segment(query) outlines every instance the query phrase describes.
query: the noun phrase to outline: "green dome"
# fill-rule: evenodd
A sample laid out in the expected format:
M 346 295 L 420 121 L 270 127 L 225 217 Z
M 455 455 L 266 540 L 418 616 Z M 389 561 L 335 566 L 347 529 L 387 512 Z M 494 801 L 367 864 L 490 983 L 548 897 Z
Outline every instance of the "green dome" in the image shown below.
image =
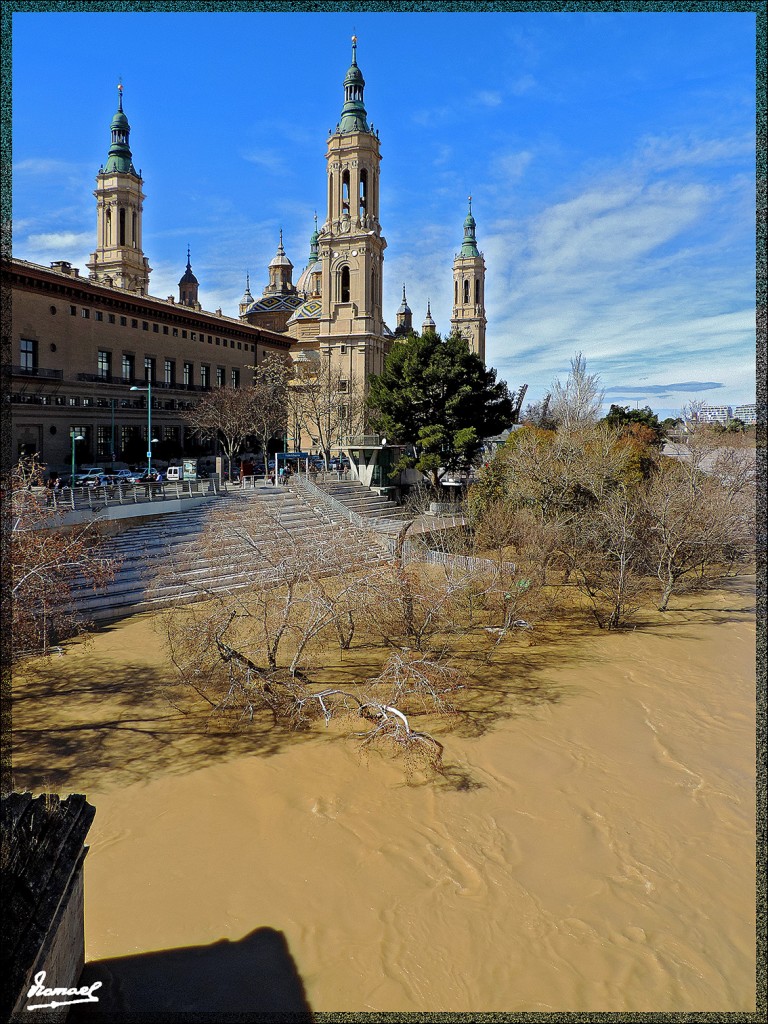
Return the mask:
M 118 103 L 118 109 L 113 117 L 111 124 L 112 143 L 109 150 L 107 161 L 103 169 L 104 173 L 129 173 L 136 174 L 129 145 L 130 125 L 122 107 L 122 85 L 118 85 L 119 98 Z
M 345 100 L 339 125 L 339 130 L 342 134 L 354 132 L 370 132 L 363 97 L 365 82 L 362 73 L 356 63 L 356 49 L 357 41 L 355 36 L 352 36 L 352 62 L 345 76 L 344 83 Z
M 480 255 L 476 241 L 475 233 L 476 223 L 471 210 L 471 195 L 469 198 L 469 210 L 464 222 L 464 237 L 460 252 L 460 256 L 476 257 Z

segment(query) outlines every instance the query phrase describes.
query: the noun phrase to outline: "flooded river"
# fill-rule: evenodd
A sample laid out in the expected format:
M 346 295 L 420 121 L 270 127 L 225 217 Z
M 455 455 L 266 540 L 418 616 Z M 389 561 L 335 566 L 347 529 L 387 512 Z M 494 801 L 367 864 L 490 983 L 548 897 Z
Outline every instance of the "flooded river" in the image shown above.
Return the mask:
M 121 964 L 144 963 L 167 978 L 161 997 L 169 1008 L 222 1005 L 224 978 L 200 949 L 243 961 L 263 937 L 275 939 L 307 1006 L 316 1011 L 747 1011 L 755 1006 L 754 581 L 741 579 L 725 590 L 681 599 L 668 615 L 651 615 L 643 629 L 617 635 L 586 632 L 507 654 L 494 669 L 488 693 L 475 693 L 479 709 L 474 725 L 444 726 L 448 779 L 437 785 L 406 785 L 397 765 L 377 758 L 362 762 L 353 743 L 330 734 L 290 740 L 259 727 L 238 736 L 199 735 L 153 693 L 167 671 L 161 641 L 145 615 L 124 621 L 51 661 L 57 685 L 43 672 L 18 688 L 15 715 L 16 785 L 85 793 L 97 809 L 86 870 L 86 956 L 117 976 Z M 172 950 L 196 946 L 205 996 L 171 980 Z M 258 996 L 229 993 L 227 1007 L 257 1007 Z

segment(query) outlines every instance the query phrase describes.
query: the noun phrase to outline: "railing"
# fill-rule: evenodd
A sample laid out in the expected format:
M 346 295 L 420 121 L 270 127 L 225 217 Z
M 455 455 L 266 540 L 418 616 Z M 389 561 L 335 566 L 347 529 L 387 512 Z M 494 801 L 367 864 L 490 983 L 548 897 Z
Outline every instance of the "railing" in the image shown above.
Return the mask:
M 295 474 L 290 478 L 289 485 L 303 493 L 305 497 L 315 501 L 319 500 L 345 518 L 353 525 L 361 529 L 375 529 L 375 524 L 349 508 L 333 496 L 319 488 L 309 479 Z
M 215 477 L 199 481 L 180 481 L 160 483 L 155 481 L 146 483 L 105 485 L 99 486 L 64 487 L 58 492 L 46 494 L 46 504 L 56 509 L 65 510 L 81 510 L 86 508 L 95 511 L 119 505 L 182 499 L 210 495 L 216 495 L 221 491 L 226 491 L 226 485 L 219 486 Z
M 50 369 L 39 367 L 30 368 L 17 365 L 12 365 L 10 368 L 13 376 L 20 376 L 59 380 L 63 380 L 63 370 Z
M 381 435 L 375 434 L 369 435 L 358 435 L 348 436 L 341 439 L 341 447 L 381 447 Z
M 407 541 L 402 545 L 401 556 L 404 563 L 418 561 L 461 569 L 468 571 L 485 571 L 502 572 L 512 574 L 516 573 L 516 564 L 509 562 L 497 562 L 491 559 L 460 555 L 444 551 L 430 549 L 411 541 Z

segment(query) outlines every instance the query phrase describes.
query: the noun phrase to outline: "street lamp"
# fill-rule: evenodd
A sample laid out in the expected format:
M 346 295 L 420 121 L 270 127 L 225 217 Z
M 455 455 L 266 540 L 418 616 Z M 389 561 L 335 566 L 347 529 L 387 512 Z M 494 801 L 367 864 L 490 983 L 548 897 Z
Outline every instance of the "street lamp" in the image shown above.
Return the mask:
M 75 442 L 84 440 L 84 436 L 77 434 L 72 429 L 71 434 L 71 475 L 70 486 L 72 490 L 74 489 L 75 473 Z
M 151 394 L 151 380 L 147 379 L 147 388 L 133 386 L 129 389 L 132 391 L 148 392 L 147 407 L 148 416 L 147 435 L 147 458 L 148 462 L 147 475 L 151 475 L 152 441 L 151 416 L 152 403 Z

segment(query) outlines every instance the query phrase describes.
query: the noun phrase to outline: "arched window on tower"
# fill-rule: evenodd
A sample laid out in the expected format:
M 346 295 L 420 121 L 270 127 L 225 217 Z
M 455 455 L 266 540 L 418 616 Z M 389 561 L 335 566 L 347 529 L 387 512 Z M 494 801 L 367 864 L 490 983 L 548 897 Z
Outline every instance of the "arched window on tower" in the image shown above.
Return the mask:
M 125 246 L 126 223 L 125 210 L 124 208 L 120 208 L 119 213 L 119 240 L 118 244 L 121 246 Z
M 137 248 L 137 216 L 135 210 L 132 214 L 132 233 L 131 240 L 133 248 Z
M 476 277 L 475 282 L 475 305 L 478 306 L 481 304 L 480 289 L 480 279 Z
M 348 266 L 344 266 L 341 270 L 340 277 L 340 301 L 347 304 L 350 300 L 350 270 Z
M 456 280 L 454 283 L 454 305 L 457 306 L 458 304 L 458 283 Z
M 367 210 L 368 197 L 367 192 L 368 178 L 366 169 L 362 169 L 360 173 L 359 190 L 359 216 L 362 222 L 366 214 Z
M 350 216 L 350 178 L 349 171 L 345 170 L 342 175 L 342 195 L 341 210 L 342 216 Z
M 468 304 L 470 300 L 470 284 L 468 279 L 464 280 L 463 296 L 463 300 L 464 304 Z
M 111 210 L 107 208 L 105 219 L 105 246 L 112 246 L 112 217 Z

